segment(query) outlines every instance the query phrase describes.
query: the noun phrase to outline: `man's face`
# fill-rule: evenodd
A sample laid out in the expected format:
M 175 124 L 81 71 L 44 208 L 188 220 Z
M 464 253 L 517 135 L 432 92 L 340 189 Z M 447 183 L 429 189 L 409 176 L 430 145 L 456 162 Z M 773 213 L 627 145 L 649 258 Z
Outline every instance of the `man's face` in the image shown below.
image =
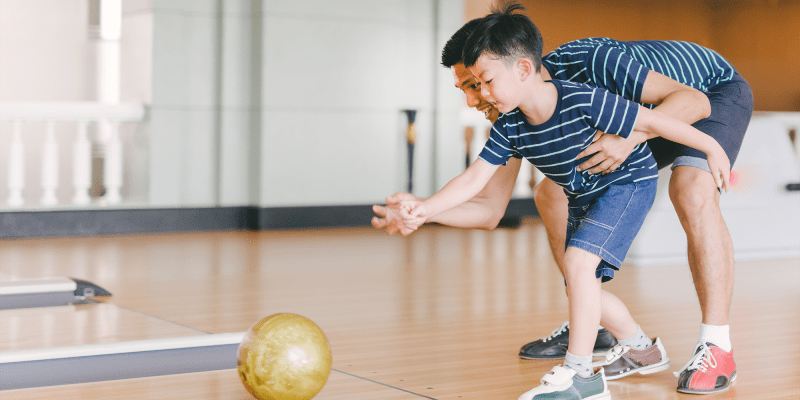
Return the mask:
M 470 71 L 465 67 L 463 63 L 459 63 L 452 66 L 452 70 L 454 75 L 455 86 L 463 91 L 466 96 L 468 106 L 473 107 L 479 111 L 483 112 L 487 119 L 493 122 L 498 118 L 499 113 L 495 107 L 485 100 L 481 94 L 481 88 Z
M 519 82 L 515 75 L 516 68 L 513 66 L 510 68 L 506 66 L 502 60 L 484 54 L 481 55 L 473 66 L 469 68 L 476 81 L 480 86 L 481 96 L 493 106 L 501 113 L 507 113 L 514 110 L 519 104 L 516 88 Z

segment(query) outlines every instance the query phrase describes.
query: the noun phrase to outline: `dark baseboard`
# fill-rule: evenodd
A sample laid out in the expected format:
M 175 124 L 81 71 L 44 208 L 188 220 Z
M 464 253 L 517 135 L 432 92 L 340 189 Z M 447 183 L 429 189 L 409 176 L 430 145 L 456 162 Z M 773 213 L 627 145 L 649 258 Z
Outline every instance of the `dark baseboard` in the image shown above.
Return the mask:
M 369 226 L 373 214 L 371 205 L 344 205 L 340 206 L 272 207 L 265 208 L 253 206 L 198 208 L 157 208 L 80 210 L 0 212 L 0 238 L 12 238 L 113 235 L 189 231 L 260 230 Z M 506 211 L 506 216 L 500 226 L 514 227 L 521 217 L 538 215 L 532 199 L 512 199 Z

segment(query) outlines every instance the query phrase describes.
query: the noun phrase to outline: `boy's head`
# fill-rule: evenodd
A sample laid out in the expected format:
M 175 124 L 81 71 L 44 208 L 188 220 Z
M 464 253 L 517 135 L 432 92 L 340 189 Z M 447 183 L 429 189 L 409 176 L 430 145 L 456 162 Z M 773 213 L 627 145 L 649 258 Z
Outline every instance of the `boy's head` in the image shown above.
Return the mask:
M 528 58 L 532 61 L 537 72 L 541 66 L 541 59 L 543 47 L 542 37 L 537 27 L 527 16 L 514 12 L 524 11 L 524 7 L 520 4 L 511 1 L 505 3 L 498 9 L 493 7 L 492 13 L 482 18 L 474 27 L 463 48 L 462 58 L 466 67 L 470 67 L 475 64 L 480 56 L 486 54 L 502 60 L 509 67 L 517 60 L 521 58 Z
M 533 22 L 524 15 L 514 12 L 525 10 L 519 3 L 507 2 L 479 21 L 466 41 L 462 56 L 464 65 L 469 68 L 481 87 L 481 94 L 501 112 L 506 113 L 518 107 L 527 89 L 525 84 L 537 81 L 532 77 L 538 77 L 541 66 L 542 40 L 541 35 Z

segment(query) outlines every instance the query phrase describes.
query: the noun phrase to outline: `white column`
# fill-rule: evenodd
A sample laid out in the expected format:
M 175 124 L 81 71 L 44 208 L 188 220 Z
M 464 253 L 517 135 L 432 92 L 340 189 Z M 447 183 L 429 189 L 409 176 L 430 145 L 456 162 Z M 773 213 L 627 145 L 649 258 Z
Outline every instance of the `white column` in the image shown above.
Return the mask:
M 48 206 L 56 205 L 58 202 L 56 195 L 56 190 L 58 187 L 58 145 L 55 138 L 55 120 L 48 120 L 46 123 L 46 130 L 45 139 L 42 148 L 42 180 L 41 184 L 43 192 L 41 203 Z
M 103 103 L 115 104 L 120 102 L 120 78 L 121 62 L 120 45 L 122 12 L 121 5 L 121 0 L 99 0 L 99 40 L 97 44 L 98 55 L 96 60 L 98 73 L 97 78 L 98 100 Z
M 122 144 L 119 137 L 119 122 L 113 122 L 105 120 L 100 122 L 102 135 L 105 140 L 104 147 L 105 147 L 104 168 L 104 184 L 106 191 L 104 199 L 108 204 L 117 204 L 121 202 L 121 195 L 120 190 L 122 186 Z
M 12 139 L 10 144 L 9 165 L 9 179 L 8 177 L 9 196 L 7 200 L 8 205 L 14 207 L 22 206 L 24 202 L 22 195 L 22 191 L 24 188 L 24 147 L 21 136 L 21 130 L 22 120 L 14 120 L 12 123 Z
M 77 135 L 74 149 L 73 162 L 73 183 L 74 189 L 73 204 L 86 204 L 90 203 L 89 190 L 91 186 L 91 175 L 92 177 L 91 166 L 92 159 L 91 150 L 91 143 L 88 138 L 87 129 L 88 125 L 88 121 L 79 121 Z

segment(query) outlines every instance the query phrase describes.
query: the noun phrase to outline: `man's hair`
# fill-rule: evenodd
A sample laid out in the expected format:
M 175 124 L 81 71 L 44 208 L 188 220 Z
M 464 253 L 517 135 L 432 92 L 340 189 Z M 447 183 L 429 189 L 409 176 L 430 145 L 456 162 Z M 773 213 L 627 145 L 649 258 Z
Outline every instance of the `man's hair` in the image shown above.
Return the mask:
M 477 18 L 468 22 L 452 35 L 443 48 L 441 58 L 441 65 L 447 68 L 450 68 L 454 65 L 463 62 L 462 57 L 464 46 L 468 38 L 474 30 L 475 26 L 479 23 L 481 18 Z
M 542 37 L 538 29 L 530 19 L 517 11 L 524 12 L 524 6 L 513 1 L 508 1 L 498 8 L 492 7 L 492 13 L 482 18 L 474 28 L 472 33 L 468 38 L 463 49 L 462 59 L 466 67 L 474 65 L 482 54 L 489 54 L 502 60 L 508 67 L 519 59 L 525 57 L 531 59 L 537 72 L 540 70 L 543 45 Z

